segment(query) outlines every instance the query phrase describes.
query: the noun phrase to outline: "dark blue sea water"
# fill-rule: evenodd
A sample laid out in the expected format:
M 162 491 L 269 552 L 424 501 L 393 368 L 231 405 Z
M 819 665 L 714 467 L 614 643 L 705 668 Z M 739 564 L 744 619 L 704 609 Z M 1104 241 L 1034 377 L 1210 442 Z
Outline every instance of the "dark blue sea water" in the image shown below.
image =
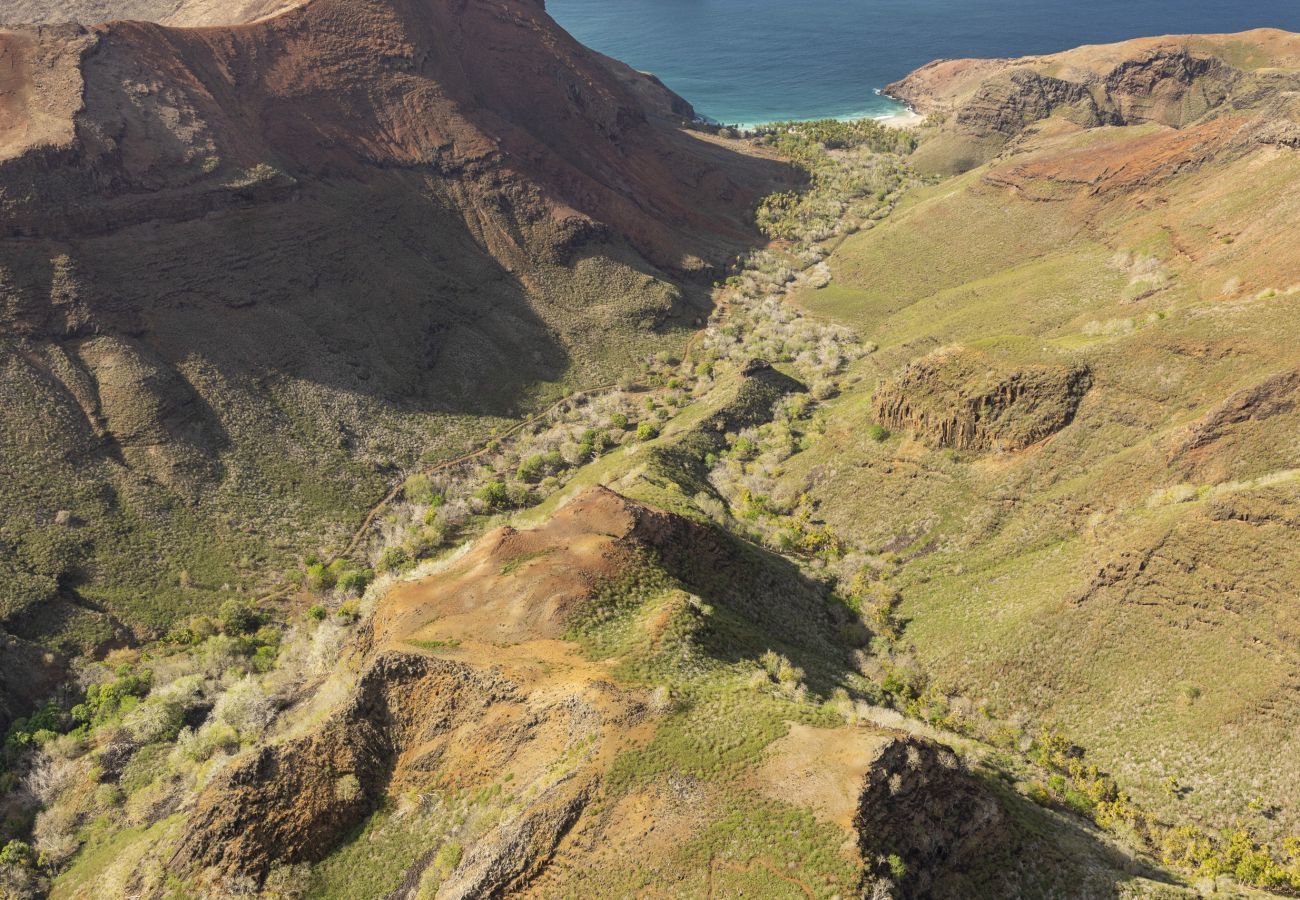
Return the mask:
M 934 58 L 1029 55 L 1147 35 L 1233 32 L 1266 25 L 1300 32 L 1300 0 L 546 0 L 549 13 L 585 44 L 659 76 L 709 118 L 729 124 L 751 124 L 778 119 L 883 115 L 899 107 L 874 91 Z

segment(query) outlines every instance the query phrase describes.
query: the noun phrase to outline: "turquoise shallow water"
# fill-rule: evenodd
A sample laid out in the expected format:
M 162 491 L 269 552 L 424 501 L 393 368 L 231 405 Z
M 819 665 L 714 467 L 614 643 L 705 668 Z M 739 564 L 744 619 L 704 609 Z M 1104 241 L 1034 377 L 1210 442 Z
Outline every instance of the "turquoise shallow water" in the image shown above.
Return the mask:
M 1300 32 L 1300 0 L 547 0 L 547 9 L 556 20 L 585 44 L 657 75 L 711 119 L 730 124 L 751 124 L 779 119 L 883 115 L 899 108 L 875 91 L 932 59 L 974 56 L 1016 56 L 1058 51 L 1074 46 L 1155 34 L 1233 32 L 1266 25 Z

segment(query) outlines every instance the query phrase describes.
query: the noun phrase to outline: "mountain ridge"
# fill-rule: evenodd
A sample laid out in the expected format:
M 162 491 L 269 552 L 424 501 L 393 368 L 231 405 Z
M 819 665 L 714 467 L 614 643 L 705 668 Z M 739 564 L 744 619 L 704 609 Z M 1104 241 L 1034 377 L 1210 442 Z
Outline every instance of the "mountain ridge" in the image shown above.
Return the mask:
M 425 452 L 453 454 L 467 437 L 575 385 L 605 382 L 633 368 L 637 350 L 676 347 L 708 306 L 707 281 L 755 239 L 748 210 L 765 191 L 797 178 L 784 163 L 682 128 L 690 107 L 648 78 L 591 53 L 558 29 L 539 4 L 315 0 L 250 23 L 188 29 L 136 21 L 0 32 L 12 84 L 0 130 L 0 311 L 7 351 L 0 430 L 14 477 L 4 488 L 20 519 L 42 527 L 66 510 L 87 548 L 56 569 L 66 618 L 71 589 L 141 633 L 166 626 L 178 608 L 220 604 L 220 584 L 247 580 L 232 563 L 267 553 L 252 540 L 219 564 L 189 538 L 216 520 L 258 521 L 311 543 L 326 541 Z M 325 486 L 309 504 L 235 511 L 243 494 L 282 495 L 305 481 Z M 39 601 L 23 595 L 5 609 L 26 637 L 48 633 Z M 103 641 L 115 627 L 80 608 L 75 614 Z M 115 526 L 125 515 L 152 523 L 134 535 Z M 139 571 L 130 556 L 158 559 L 162 572 Z M 28 427 L 34 418 L 52 425 L 39 439 Z M 157 596 L 141 610 L 135 591 Z

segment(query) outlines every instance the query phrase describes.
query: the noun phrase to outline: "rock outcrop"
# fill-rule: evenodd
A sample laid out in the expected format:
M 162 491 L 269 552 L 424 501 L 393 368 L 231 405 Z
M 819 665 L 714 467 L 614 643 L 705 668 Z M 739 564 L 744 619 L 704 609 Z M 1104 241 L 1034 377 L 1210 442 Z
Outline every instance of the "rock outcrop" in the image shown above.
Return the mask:
M 1155 123 L 1181 129 L 1210 117 L 1270 103 L 1296 89 L 1295 74 L 1273 69 L 1240 69 L 1225 62 L 1218 52 L 1237 35 L 1220 36 L 1156 38 L 1096 47 L 1086 47 L 1051 56 L 995 60 L 939 60 L 886 87 L 885 92 L 905 101 L 922 113 L 935 115 L 942 138 L 920 157 L 923 167 L 932 155 L 939 168 L 970 168 L 996 155 L 1009 141 L 1033 124 L 1056 115 L 1082 127 Z M 1266 44 L 1284 60 L 1300 55 L 1300 44 L 1284 32 L 1262 30 L 1248 34 L 1251 39 Z M 965 152 L 954 155 L 948 144 L 959 143 Z
M 1292 370 L 1273 375 L 1250 387 L 1232 393 L 1196 421 L 1187 426 L 1184 433 L 1170 450 L 1170 460 L 1203 448 L 1219 439 L 1235 427 L 1246 423 L 1263 421 L 1293 410 L 1300 404 L 1300 370 Z
M 891 430 L 907 430 L 932 446 L 971 450 L 1021 450 L 1068 426 L 1092 381 L 1087 367 L 1050 365 L 1008 365 L 971 350 L 948 347 L 911 362 L 896 378 L 883 384 L 872 398 L 877 421 Z
M 460 835 L 465 853 L 440 879 L 439 897 L 497 897 L 536 878 L 581 821 L 587 828 L 583 853 L 609 823 L 586 814 L 620 752 L 643 746 L 673 707 L 666 688 L 614 682 L 615 660 L 591 658 L 574 643 L 575 630 L 608 620 L 626 603 L 647 603 L 647 615 L 634 617 L 647 645 L 672 647 L 674 665 L 684 652 L 735 654 L 735 628 L 773 629 L 789 647 L 807 645 L 817 666 L 847 665 L 849 655 L 821 589 L 790 566 L 755 554 L 719 529 L 627 498 L 603 488 L 589 488 L 534 529 L 498 528 L 424 578 L 396 583 L 379 603 L 361 646 L 364 668 L 349 696 L 323 723 L 256 749 L 219 774 L 186 812 L 184 829 L 168 870 L 221 885 L 235 878 L 263 879 L 276 866 L 321 860 L 336 849 L 341 838 L 381 806 L 408 795 L 451 790 L 477 791 L 508 783 L 515 800 L 486 828 Z M 415 861 L 406 884 L 419 885 L 432 860 Z
M 965 873 L 988 871 L 987 861 L 1006 853 L 1013 843 L 1013 829 L 1008 816 L 984 782 L 969 770 L 949 748 L 916 738 L 900 738 L 886 745 L 867 773 L 854 823 L 864 861 L 876 878 L 893 883 L 894 896 L 901 899 L 963 895 L 961 879 Z M 890 856 L 902 861 L 902 875 L 891 865 Z

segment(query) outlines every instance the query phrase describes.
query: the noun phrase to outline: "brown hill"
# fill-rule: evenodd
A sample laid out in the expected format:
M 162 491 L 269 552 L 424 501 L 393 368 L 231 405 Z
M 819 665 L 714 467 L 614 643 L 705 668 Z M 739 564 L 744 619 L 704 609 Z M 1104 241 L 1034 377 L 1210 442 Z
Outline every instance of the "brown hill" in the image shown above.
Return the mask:
M 1181 129 L 1221 115 L 1268 111 L 1272 119 L 1283 107 L 1292 104 L 1300 60 L 1300 36 L 1272 28 L 1238 34 L 1164 36 L 1108 45 L 1087 46 L 1052 55 L 1014 59 L 934 61 L 885 88 L 886 92 L 905 101 L 930 119 L 936 131 L 917 158 L 919 165 L 941 171 L 962 171 L 987 160 L 1031 125 L 1054 115 L 1084 127 L 1159 124 Z
M 167 859 L 166 872 L 180 883 L 195 876 L 216 892 L 289 866 L 321 861 L 348 845 L 347 833 L 369 819 L 377 844 L 404 830 L 418 833 L 429 811 L 409 807 L 410 798 L 449 792 L 503 801 L 501 812 L 483 821 L 467 820 L 454 831 L 461 851 L 450 861 L 434 844 L 379 883 L 400 884 L 390 897 L 623 896 L 625 879 L 685 896 L 739 894 L 750 869 L 758 871 L 757 896 L 809 893 L 813 883 L 832 893 L 818 871 L 828 856 L 863 896 L 995 896 L 1037 891 L 1042 873 L 1015 871 L 1001 861 L 1021 855 L 1050 858 L 1059 869 L 1047 882 L 1089 864 L 1080 896 L 1090 896 L 1114 879 L 1106 852 L 1067 828 L 1050 836 L 1034 831 L 1031 808 L 991 785 L 946 747 L 887 728 L 794 726 L 720 785 L 691 774 L 710 753 L 703 747 L 647 782 L 628 778 L 627 761 L 673 732 L 685 715 L 665 689 L 627 682 L 624 656 L 645 653 L 681 662 L 703 652 L 698 665 L 735 637 L 727 616 L 764 602 L 761 585 L 817 636 L 822 662 L 836 661 L 835 630 L 815 587 L 776 558 L 757 556 L 719 530 L 627 499 L 604 488 L 589 488 L 535 529 L 498 528 L 424 577 L 396 584 L 376 609 L 360 673 L 350 694 L 328 717 L 234 761 L 184 806 L 184 826 L 145 848 L 146 860 L 119 891 L 159 896 L 152 859 Z M 734 859 L 713 849 L 706 860 L 677 857 L 725 827 L 732 807 L 746 797 L 780 822 L 792 803 L 817 810 L 800 820 L 802 846 L 816 846 L 817 863 L 776 867 L 780 849 Z M 582 625 L 631 613 L 634 641 L 611 654 L 582 652 Z M 889 854 L 896 852 L 908 874 L 891 894 Z M 729 698 L 759 719 L 763 696 Z M 376 810 L 407 808 L 406 814 L 374 829 Z M 757 615 L 747 622 L 760 633 L 780 618 Z
M 394 469 L 488 431 L 479 415 L 506 415 L 565 384 L 610 380 L 644 354 L 677 346 L 708 303 L 702 284 L 751 238 L 749 211 L 759 196 L 791 176 L 785 167 L 680 128 L 691 108 L 656 82 L 578 45 L 532 0 L 468 3 L 451 0 L 313 0 L 256 22 L 196 29 L 134 21 L 0 30 L 0 346 L 0 455 L 12 476 L 0 482 L 7 526 L 23 536 L 60 522 L 57 560 L 34 575 L 54 579 L 74 606 L 49 606 L 48 590 L 4 597 L 4 619 L 23 634 L 68 633 L 72 616 L 88 637 L 106 637 L 105 611 L 134 625 L 161 624 L 185 609 L 220 603 L 223 586 L 249 586 L 287 550 L 327 538 L 383 490 Z M 193 5 L 114 8 L 186 22 L 257 15 L 270 7 Z M 256 536 L 269 528 L 279 547 Z

